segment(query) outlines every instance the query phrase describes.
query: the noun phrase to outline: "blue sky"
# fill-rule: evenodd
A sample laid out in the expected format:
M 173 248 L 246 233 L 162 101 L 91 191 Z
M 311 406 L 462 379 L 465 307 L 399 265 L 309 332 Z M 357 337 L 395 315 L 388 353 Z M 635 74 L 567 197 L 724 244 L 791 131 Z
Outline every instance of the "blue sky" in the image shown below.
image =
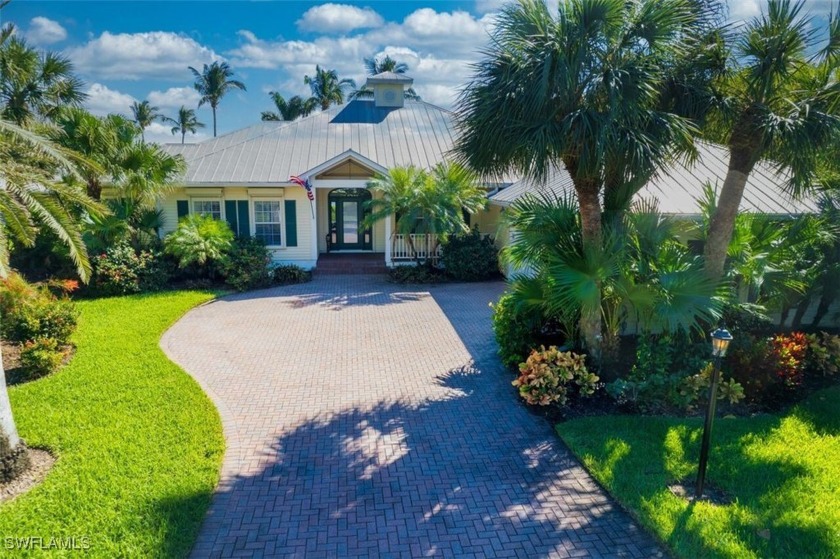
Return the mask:
M 228 61 L 249 90 L 228 95 L 219 108 L 219 133 L 257 123 L 261 111 L 272 108 L 267 93 L 276 89 L 286 96 L 309 93 L 302 76 L 313 73 L 316 64 L 336 69 L 341 76 L 364 81 L 363 57 L 388 54 L 408 64 L 418 93 L 427 101 L 446 107 L 451 105 L 459 87 L 466 81 L 479 50 L 486 44 L 493 13 L 504 0 L 424 1 L 379 1 L 330 3 L 277 1 L 60 1 L 14 0 L 0 13 L 3 23 L 13 22 L 29 41 L 41 47 L 65 52 L 87 84 L 88 108 L 97 113 L 119 112 L 127 114 L 132 101 L 147 99 L 172 116 L 180 105 L 196 106 L 197 100 L 188 68 L 221 59 Z M 733 20 L 751 16 L 759 12 L 763 0 L 730 0 Z M 155 123 L 146 136 L 157 141 L 174 141 L 166 126 Z M 826 0 L 809 0 L 809 8 L 819 14 L 830 11 L 832 4 Z M 198 118 L 211 125 L 209 109 L 200 109 Z M 192 140 L 207 138 L 207 131 Z

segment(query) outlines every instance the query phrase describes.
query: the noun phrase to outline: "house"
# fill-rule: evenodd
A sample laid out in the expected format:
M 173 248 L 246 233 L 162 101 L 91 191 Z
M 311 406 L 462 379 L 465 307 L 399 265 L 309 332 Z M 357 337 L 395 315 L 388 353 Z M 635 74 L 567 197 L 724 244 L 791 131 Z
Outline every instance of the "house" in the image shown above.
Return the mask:
M 456 136 L 451 112 L 420 100 L 406 99 L 404 92 L 414 81 L 403 75 L 387 72 L 368 78 L 366 86 L 374 94 L 291 122 L 265 122 L 200 143 L 165 145 L 168 152 L 185 157 L 187 170 L 183 187 L 172 191 L 161 205 L 166 225 L 163 235 L 176 227 L 179 218 L 191 213 L 202 213 L 226 220 L 237 235 L 251 235 L 265 240 L 275 261 L 313 268 L 329 253 L 368 253 L 388 266 L 413 260 L 405 235 L 395 234 L 393 218 L 381 221 L 368 228 L 363 227 L 365 202 L 372 197 L 365 184 L 376 174 L 401 165 L 429 168 L 446 159 Z M 497 206 L 471 218 L 471 224 L 493 235 L 502 209 Z M 421 258 L 434 243 L 424 235 L 417 235 L 413 243 Z M 293 176 L 309 181 L 312 187 L 312 201 L 304 188 L 292 181 Z
M 252 235 L 265 240 L 276 262 L 296 264 L 309 269 L 325 264 L 331 254 L 365 254 L 387 266 L 414 261 L 406 235 L 395 234 L 393 217 L 364 228 L 365 204 L 372 196 L 365 186 L 370 178 L 393 167 L 411 165 L 428 169 L 449 157 L 457 133 L 452 113 L 421 100 L 407 99 L 404 93 L 414 82 L 408 76 L 387 72 L 368 78 L 366 86 L 373 94 L 291 122 L 264 122 L 197 144 L 166 144 L 165 149 L 186 159 L 187 170 L 183 187 L 173 190 L 161 204 L 165 219 L 164 235 L 176 227 L 179 218 L 195 212 L 226 220 L 237 235 Z M 720 184 L 726 173 L 728 152 L 718 145 L 700 144 L 698 158 L 692 163 L 674 163 L 646 185 L 639 196 L 658 199 L 662 213 L 695 215 L 705 183 Z M 572 192 L 570 176 L 559 168 L 542 187 L 525 180 L 488 185 L 488 209 L 470 217 L 470 225 L 496 238 L 499 246 L 508 241 L 508 234 L 500 227 L 503 210 L 519 197 L 530 191 Z M 777 175 L 769 164 L 760 161 L 747 183 L 742 210 L 784 215 L 815 211 L 814 201 L 793 201 L 783 190 L 784 177 Z M 429 249 L 436 245 L 427 235 L 414 235 L 412 242 L 420 258 L 427 258 Z M 305 189 L 292 181 L 293 176 L 308 181 L 312 188 L 312 200 Z

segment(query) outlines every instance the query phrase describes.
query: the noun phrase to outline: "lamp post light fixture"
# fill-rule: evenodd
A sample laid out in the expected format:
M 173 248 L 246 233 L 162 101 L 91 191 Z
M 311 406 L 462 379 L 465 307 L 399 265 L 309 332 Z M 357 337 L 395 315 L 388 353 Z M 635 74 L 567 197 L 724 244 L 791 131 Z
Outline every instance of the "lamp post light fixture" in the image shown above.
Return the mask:
M 702 497 L 708 460 L 711 433 L 713 426 L 715 415 L 721 360 L 726 354 L 728 348 L 733 338 L 729 331 L 723 328 L 719 328 L 711 333 L 712 349 L 712 354 L 714 358 L 714 367 L 711 382 L 708 407 L 704 427 L 696 487 L 695 498 L 699 499 Z

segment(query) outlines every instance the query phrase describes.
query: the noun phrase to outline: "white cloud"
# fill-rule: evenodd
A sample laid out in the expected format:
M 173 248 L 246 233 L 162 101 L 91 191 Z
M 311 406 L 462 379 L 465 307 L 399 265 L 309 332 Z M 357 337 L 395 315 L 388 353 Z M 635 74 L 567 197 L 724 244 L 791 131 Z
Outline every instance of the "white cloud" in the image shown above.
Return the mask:
M 136 99 L 131 95 L 115 90 L 113 90 L 102 84 L 98 83 L 92 83 L 86 92 L 88 96 L 84 106 L 92 113 L 98 115 L 105 115 L 111 113 L 118 113 L 126 115 L 130 115 L 130 107 Z
M 67 49 L 67 53 L 81 72 L 99 78 L 134 80 L 149 78 L 172 78 L 177 75 L 189 79 L 188 66 L 199 66 L 204 63 L 208 63 L 220 58 L 213 50 L 200 44 L 192 38 L 175 33 L 158 31 L 135 33 L 121 33 L 115 34 L 107 31 L 83 45 Z
M 26 39 L 37 45 L 48 45 L 62 41 L 67 38 L 67 31 L 59 22 L 43 17 L 39 16 L 32 18 L 25 34 Z
M 321 33 L 343 33 L 358 29 L 381 27 L 384 23 L 383 18 L 375 11 L 369 7 L 361 8 L 349 5 L 329 3 L 309 8 L 297 22 L 298 28 L 302 31 L 309 31 Z
M 767 0 L 728 0 L 729 14 L 730 20 L 735 21 L 740 21 L 748 19 L 758 15 L 767 9 Z M 820 18 L 828 16 L 836 6 L 836 3 L 826 0 L 805 0 L 802 13 L 811 16 Z
M 165 107 L 178 108 L 182 105 L 192 108 L 197 106 L 200 96 L 194 88 L 190 87 L 173 87 L 163 91 L 154 90 L 148 94 L 147 98 L 151 105 L 161 107 Z
M 479 58 L 479 50 L 489 39 L 488 31 L 494 19 L 492 14 L 476 17 L 464 11 L 438 12 L 430 8 L 422 8 L 411 13 L 401 22 L 391 22 L 377 28 L 357 32 L 338 37 L 320 36 L 310 41 L 300 40 L 265 40 L 246 30 L 240 31 L 241 45 L 227 54 L 233 66 L 242 68 L 249 67 L 278 70 L 279 76 L 270 89 L 281 91 L 284 95 L 307 94 L 302 82 L 303 76 L 312 73 L 317 64 L 336 70 L 341 77 L 354 78 L 360 87 L 365 79 L 363 59 L 374 55 L 387 54 L 409 65 L 409 75 L 415 79 L 414 88 L 427 101 L 444 106 L 452 106 L 458 90 L 471 75 L 470 65 Z
M 145 138 L 147 142 L 156 142 L 161 144 L 170 143 L 180 143 L 181 139 L 180 132 L 172 133 L 171 130 L 173 126 L 170 124 L 166 124 L 159 122 L 154 122 L 145 129 Z M 194 143 L 209 138 L 209 133 L 205 129 L 201 129 L 204 130 L 194 134 L 188 133 L 185 138 L 185 143 Z

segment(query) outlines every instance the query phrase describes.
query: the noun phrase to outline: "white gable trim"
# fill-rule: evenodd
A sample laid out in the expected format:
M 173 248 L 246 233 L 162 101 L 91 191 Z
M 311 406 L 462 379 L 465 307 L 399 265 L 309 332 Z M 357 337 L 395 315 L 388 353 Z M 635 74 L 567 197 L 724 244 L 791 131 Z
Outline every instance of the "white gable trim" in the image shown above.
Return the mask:
M 388 169 L 368 158 L 350 149 L 306 171 L 299 176 L 302 178 L 308 178 L 316 175 L 348 160 L 353 160 L 361 165 L 369 168 L 378 173 L 384 174 L 388 172 Z

